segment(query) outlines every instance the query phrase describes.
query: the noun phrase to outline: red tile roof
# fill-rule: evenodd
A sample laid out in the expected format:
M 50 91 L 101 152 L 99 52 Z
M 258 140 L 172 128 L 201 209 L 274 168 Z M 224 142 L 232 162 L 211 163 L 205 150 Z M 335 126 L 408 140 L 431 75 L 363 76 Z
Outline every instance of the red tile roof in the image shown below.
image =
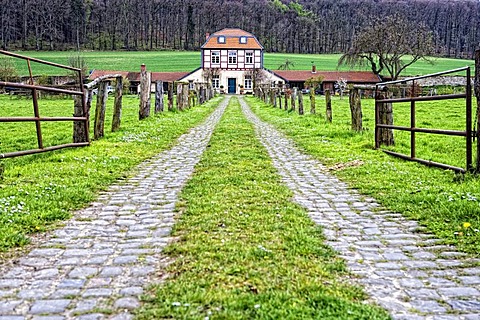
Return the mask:
M 116 71 L 95 70 L 90 74 L 89 79 L 92 80 L 105 75 L 112 74 L 120 74 L 125 77 L 130 81 L 134 81 L 139 82 L 140 80 L 140 72 Z M 152 77 L 151 82 L 159 81 L 170 82 L 177 81 L 182 78 L 189 74 L 188 72 L 152 72 Z
M 314 77 L 323 76 L 323 82 L 335 82 L 341 78 L 346 79 L 347 83 L 377 83 L 381 81 L 379 77 L 372 72 L 366 71 L 317 71 L 316 73 L 312 73 L 311 70 L 306 71 L 302 70 L 273 70 L 275 74 L 288 81 L 295 82 L 301 82 L 305 81 L 310 78 Z
M 206 40 L 206 41 L 202 47 L 202 49 L 258 49 L 262 51 L 263 47 L 254 35 L 241 29 L 231 29 L 227 28 L 214 33 Z M 225 36 L 225 43 L 219 43 L 218 40 L 219 36 Z M 246 43 L 240 43 L 240 37 L 246 37 Z

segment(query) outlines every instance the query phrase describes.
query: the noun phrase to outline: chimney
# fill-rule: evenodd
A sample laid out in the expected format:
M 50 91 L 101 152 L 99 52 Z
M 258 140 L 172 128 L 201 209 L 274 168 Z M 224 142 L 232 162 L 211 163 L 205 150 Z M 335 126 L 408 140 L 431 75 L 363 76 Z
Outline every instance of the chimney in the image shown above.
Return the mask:
M 141 72 L 145 72 L 146 70 L 146 66 L 147 65 L 143 64 L 141 66 Z
M 316 71 L 316 67 L 313 63 L 312 66 L 312 73 L 314 73 L 315 75 Z
M 210 36 L 210 33 L 207 32 L 206 35 L 206 39 L 207 41 Z

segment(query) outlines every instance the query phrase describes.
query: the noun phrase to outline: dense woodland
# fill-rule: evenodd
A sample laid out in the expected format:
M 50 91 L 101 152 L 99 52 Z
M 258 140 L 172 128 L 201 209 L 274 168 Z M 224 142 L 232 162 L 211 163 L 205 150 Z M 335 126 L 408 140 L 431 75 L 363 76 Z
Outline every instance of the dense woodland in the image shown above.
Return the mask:
M 41 0 L 0 0 L 1 29 L 0 46 L 5 49 L 48 50 L 84 49 L 91 50 L 159 50 L 164 49 L 197 50 L 204 41 L 206 32 L 214 32 L 225 27 L 240 27 L 255 34 L 269 52 L 314 53 L 337 53 L 347 51 L 355 34 L 369 23 L 373 17 L 382 17 L 397 13 L 410 20 L 414 29 L 416 23 L 423 22 L 433 31 L 436 54 L 442 56 L 471 58 L 480 41 L 480 0 L 298 0 L 294 1 L 284 0 Z

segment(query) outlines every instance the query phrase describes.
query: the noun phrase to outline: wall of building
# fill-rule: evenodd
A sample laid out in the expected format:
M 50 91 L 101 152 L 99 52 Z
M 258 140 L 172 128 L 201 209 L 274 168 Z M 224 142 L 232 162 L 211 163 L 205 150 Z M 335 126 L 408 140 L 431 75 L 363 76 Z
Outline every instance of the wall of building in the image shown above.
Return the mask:
M 203 68 L 217 68 L 233 70 L 263 68 L 263 59 L 261 50 L 238 50 L 236 49 L 226 50 L 204 49 L 202 55 L 203 59 L 202 64 Z M 229 63 L 229 55 L 236 52 L 236 63 Z M 215 53 L 219 53 L 219 59 L 218 63 L 211 57 Z M 247 54 L 252 54 L 252 62 L 248 61 Z

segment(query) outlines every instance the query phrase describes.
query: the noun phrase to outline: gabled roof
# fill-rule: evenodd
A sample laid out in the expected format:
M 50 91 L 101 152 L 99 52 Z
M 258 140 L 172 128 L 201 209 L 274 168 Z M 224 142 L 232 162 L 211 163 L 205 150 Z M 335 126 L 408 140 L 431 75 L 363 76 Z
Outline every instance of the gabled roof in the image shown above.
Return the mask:
M 201 48 L 204 49 L 258 49 L 263 50 L 263 47 L 258 40 L 254 35 L 241 29 L 235 28 L 226 28 L 211 34 Z M 225 43 L 219 43 L 219 37 L 223 37 L 221 36 L 225 37 Z M 240 37 L 246 37 L 246 43 L 240 43 Z
M 335 82 L 342 78 L 346 80 L 349 83 L 377 83 L 382 81 L 379 76 L 369 71 L 317 71 L 316 73 L 312 73 L 312 71 L 298 70 L 274 70 L 273 72 L 278 76 L 289 82 L 301 82 L 305 81 L 310 78 L 315 77 L 322 76 L 324 82 Z

